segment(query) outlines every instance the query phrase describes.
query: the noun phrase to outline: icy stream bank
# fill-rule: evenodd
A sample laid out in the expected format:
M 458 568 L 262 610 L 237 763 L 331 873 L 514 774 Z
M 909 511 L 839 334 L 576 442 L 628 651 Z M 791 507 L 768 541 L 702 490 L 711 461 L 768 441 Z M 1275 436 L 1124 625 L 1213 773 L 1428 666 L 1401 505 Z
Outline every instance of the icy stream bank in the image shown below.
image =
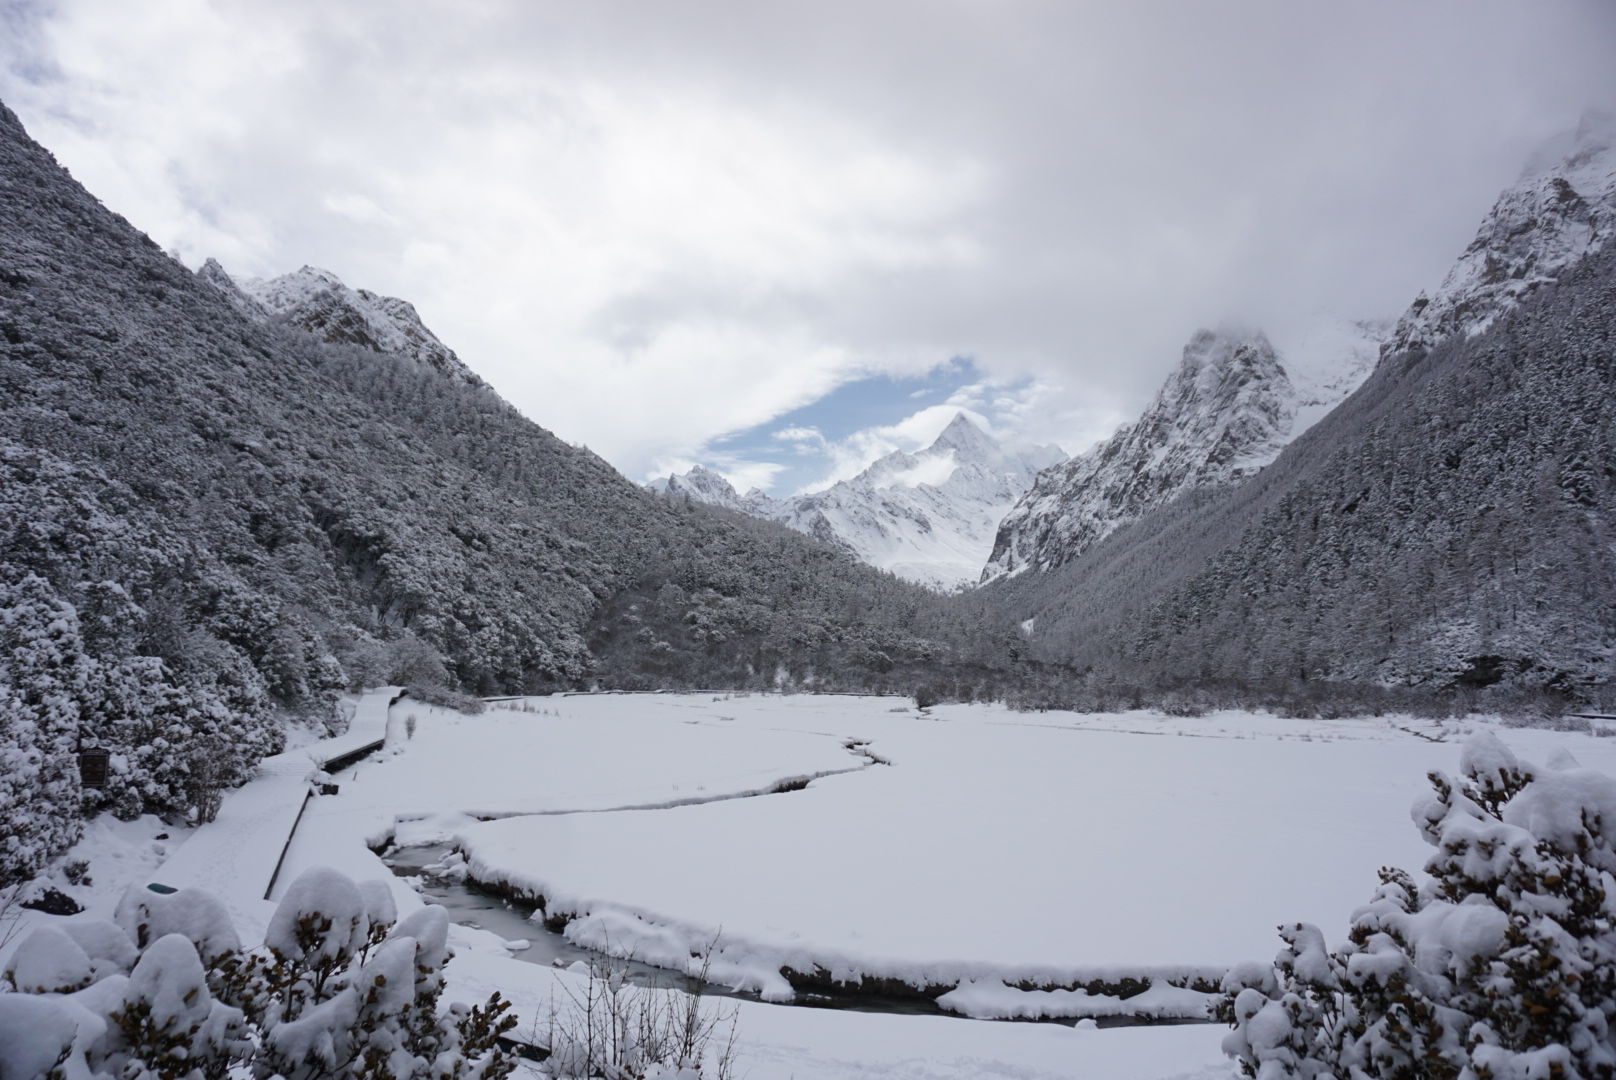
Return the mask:
M 758 992 L 700 980 L 684 972 L 627 958 L 615 957 L 572 941 L 565 933 L 568 918 L 544 919 L 543 907 L 495 883 L 478 881 L 461 873 L 444 871 L 455 864 L 455 851 L 449 844 L 389 848 L 380 855 L 395 875 L 410 880 L 425 901 L 444 906 L 458 925 L 489 931 L 510 942 L 528 942 L 528 947 L 512 953 L 515 959 L 547 966 L 580 970 L 576 965 L 607 964 L 626 973 L 631 984 L 754 1001 L 763 1000 Z M 792 980 L 796 995 L 782 1005 L 890 1014 L 974 1018 L 968 1010 L 944 1007 L 949 994 L 971 996 L 973 987 L 914 987 L 896 980 L 878 979 L 844 982 L 817 975 L 800 975 Z M 1194 1016 L 1152 1015 L 1148 1008 L 1128 1012 L 1131 999 L 1146 1007 L 1160 1000 L 1163 988 L 1152 988 L 1149 983 L 1130 980 L 1123 985 L 1064 990 L 1089 1006 L 1073 1015 L 984 1016 L 979 1018 L 1028 1020 L 1074 1026 L 1088 1019 L 1102 1028 L 1129 1026 L 1208 1022 Z M 1103 993 L 1104 989 L 1120 990 L 1126 997 Z

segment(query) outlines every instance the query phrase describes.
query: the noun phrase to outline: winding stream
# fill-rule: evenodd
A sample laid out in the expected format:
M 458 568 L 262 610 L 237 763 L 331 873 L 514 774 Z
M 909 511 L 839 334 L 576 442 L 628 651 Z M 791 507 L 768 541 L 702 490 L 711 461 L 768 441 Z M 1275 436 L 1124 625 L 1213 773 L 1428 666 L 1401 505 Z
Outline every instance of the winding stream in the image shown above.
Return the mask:
M 458 880 L 436 870 L 454 850 L 450 845 L 434 845 L 389 847 L 378 854 L 396 876 L 411 879 L 424 900 L 444 906 L 455 924 L 489 931 L 508 941 L 529 941 L 530 947 L 510 954 L 517 959 L 546 966 L 565 967 L 603 963 L 625 972 L 630 983 L 647 988 L 670 988 L 692 993 L 761 1002 L 759 994 L 699 980 L 683 973 L 631 960 L 621 960 L 578 945 L 533 917 L 534 908 L 480 887 L 474 882 Z M 941 1016 L 964 1020 L 968 1018 L 940 1007 L 933 999 L 918 992 L 902 996 L 856 991 L 829 993 L 799 990 L 794 1000 L 780 1007 L 826 1008 L 890 1014 Z M 1115 1016 L 1097 1018 L 1093 1023 L 1102 1028 L 1156 1024 L 1201 1023 L 1206 1021 Z M 1067 1016 L 1019 1022 L 1051 1023 L 1074 1027 L 1080 1021 Z

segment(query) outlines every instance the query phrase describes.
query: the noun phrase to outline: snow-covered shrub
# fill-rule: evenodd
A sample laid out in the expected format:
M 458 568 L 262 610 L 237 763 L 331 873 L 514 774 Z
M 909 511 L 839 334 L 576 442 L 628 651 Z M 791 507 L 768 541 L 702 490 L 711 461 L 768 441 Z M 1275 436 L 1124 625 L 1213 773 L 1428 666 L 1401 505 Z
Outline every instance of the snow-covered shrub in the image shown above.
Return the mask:
M 364 899 L 355 883 L 337 871 L 316 867 L 299 876 L 287 890 L 266 931 L 265 944 L 273 955 L 282 999 L 282 1019 L 295 1016 L 335 995 L 335 978 L 347 969 L 368 943 L 371 927 Z
M 139 958 L 139 951 L 130 937 L 121 927 L 112 922 L 83 915 L 55 923 L 73 940 L 89 959 L 95 981 L 104 978 L 110 974 L 127 974 Z M 197 939 L 194 933 L 187 933 L 193 940 Z
M 96 1019 L 88 1014 L 80 1015 L 60 999 L 20 993 L 0 993 L 0 1076 L 8 1080 L 32 1080 L 36 1078 L 65 1076 L 75 1080 L 87 1075 L 83 1062 L 83 1043 L 105 1032 L 104 1020 L 99 1031 L 92 1030 Z
M 1434 848 L 1423 886 L 1401 871 L 1386 868 L 1372 902 L 1354 913 L 1347 943 L 1331 952 L 1317 929 L 1302 923 L 1280 928 L 1284 947 L 1272 967 L 1246 966 L 1229 972 L 1217 1014 L 1234 1028 L 1223 1044 L 1248 1077 L 1343 1077 L 1406 1080 L 1569 1080 L 1616 1075 L 1616 1048 L 1611 1027 L 1616 1001 L 1616 779 L 1562 760 L 1566 768 L 1542 771 L 1520 761 L 1494 736 L 1481 734 L 1465 745 L 1458 779 L 1430 773 L 1434 796 L 1415 805 L 1413 822 Z
M 459 692 L 443 686 L 418 683 L 412 683 L 407 686 L 407 694 L 411 699 L 469 714 L 479 714 L 486 710 L 486 705 L 480 698 Z
M 495 1044 L 515 1023 L 498 995 L 479 1008 L 453 1008 L 441 1016 L 442 968 L 449 958 L 447 914 L 440 907 L 425 907 L 396 925 L 391 893 L 383 882 L 356 884 L 335 871 L 317 868 L 303 873 L 288 890 L 265 933 L 270 959 L 263 976 L 271 990 L 261 1014 L 266 1037 L 253 1068 L 258 1076 L 313 1080 L 333 1076 L 467 1078 L 498 1080 L 515 1066 Z
M 3 980 L 10 988 L 27 993 L 72 993 L 85 987 L 92 981 L 93 971 L 90 958 L 82 947 L 61 928 L 48 924 L 39 928 L 22 940 L 4 969 Z
M 244 782 L 262 757 L 279 750 L 285 740 L 262 695 L 254 695 L 250 684 L 259 678 L 243 659 L 201 672 L 180 673 L 156 655 L 92 655 L 87 643 L 94 638 L 108 651 L 117 645 L 109 636 L 126 616 L 108 613 L 107 595 L 128 599 L 112 587 L 88 588 L 94 625 L 81 625 L 79 608 L 43 578 L 0 563 L 0 816 L 10 827 L 0 839 L 0 885 L 31 876 L 79 835 L 80 814 L 109 810 L 127 820 L 146 812 L 183 814 L 194 811 L 200 821 L 210 819 L 224 788 Z M 97 789 L 81 788 L 76 753 L 92 746 L 109 752 L 105 785 Z M 230 647 L 216 642 L 215 652 L 231 653 Z
M 0 821 L 7 823 L 0 835 L 0 888 L 32 876 L 53 856 L 72 844 L 81 833 L 78 809 L 80 787 L 75 755 L 81 702 L 94 665 L 85 654 L 76 611 L 36 574 L 14 576 L 0 565 Z
M 139 949 L 144 949 L 157 939 L 175 933 L 181 934 L 191 941 L 210 968 L 240 951 L 241 943 L 227 910 L 217 898 L 204 890 L 188 888 L 165 894 L 157 894 L 145 889 L 131 888 L 121 900 L 114 915 L 114 921 Z
M 157 939 L 144 951 L 127 980 L 122 1000 L 110 1015 L 111 1024 L 101 1062 L 102 1071 L 127 1080 L 167 1080 L 225 1076 L 231 1063 L 248 1055 L 252 1049 L 242 1012 L 213 999 L 196 946 L 182 934 L 172 933 Z
M 87 794 L 87 809 L 107 808 L 126 820 L 145 812 L 174 813 L 195 812 L 198 822 L 211 820 L 224 789 L 248 779 L 260 758 L 273 751 L 276 745 L 263 736 L 256 718 L 233 711 L 215 692 L 180 682 L 160 659 L 147 656 L 133 656 L 98 665 L 87 696 L 84 742 L 110 750 L 114 756 L 105 789 Z
M 162 896 L 133 890 L 119 907 L 119 924 L 76 918 L 38 929 L 20 944 L 4 971 L 5 992 L 0 992 L 0 1080 L 198 1080 L 247 1075 L 303 1080 L 504 1080 L 515 1064 L 498 1042 L 516 1023 L 497 994 L 482 1006 L 442 1005 L 443 967 L 449 958 L 447 914 L 440 907 L 423 908 L 396 924 L 392 894 L 384 882 L 354 883 L 332 870 L 313 870 L 296 880 L 272 919 L 265 948 L 244 951 L 219 901 L 193 889 Z

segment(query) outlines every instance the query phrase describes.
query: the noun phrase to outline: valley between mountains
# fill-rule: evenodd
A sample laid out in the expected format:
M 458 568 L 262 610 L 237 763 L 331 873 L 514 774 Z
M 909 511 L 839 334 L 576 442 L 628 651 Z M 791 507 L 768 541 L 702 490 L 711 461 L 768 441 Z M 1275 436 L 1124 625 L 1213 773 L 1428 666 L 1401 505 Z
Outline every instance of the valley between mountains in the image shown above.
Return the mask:
M 808 491 L 739 491 L 714 465 L 641 482 L 514 408 L 403 301 L 310 266 L 263 280 L 183 263 L 97 200 L 0 106 L 0 974 L 0 1080 L 636 1077 L 1176 1078 L 1609 1076 L 1616 1063 L 1616 423 L 1616 123 L 1597 114 L 1532 157 L 1438 286 L 1394 318 L 1328 317 L 1288 356 L 1256 326 L 1196 330 L 1141 413 L 1092 447 L 1026 444 L 963 408 L 929 441 Z

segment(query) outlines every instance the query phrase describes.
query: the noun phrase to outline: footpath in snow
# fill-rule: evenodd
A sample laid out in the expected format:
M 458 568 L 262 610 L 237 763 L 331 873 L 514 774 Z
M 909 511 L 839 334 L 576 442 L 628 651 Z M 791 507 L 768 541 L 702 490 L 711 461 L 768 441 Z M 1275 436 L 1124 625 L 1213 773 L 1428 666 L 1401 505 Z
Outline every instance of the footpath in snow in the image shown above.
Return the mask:
M 344 734 L 264 759 L 255 778 L 225 796 L 215 821 L 194 831 L 153 873 L 151 880 L 173 888 L 200 887 L 219 897 L 244 935 L 261 933 L 274 906 L 267 899 L 276 869 L 309 798 L 309 775 L 371 746 L 379 748 L 389 740 L 389 708 L 400 695 L 400 687 L 387 687 L 365 693 L 356 705 L 348 730 Z

